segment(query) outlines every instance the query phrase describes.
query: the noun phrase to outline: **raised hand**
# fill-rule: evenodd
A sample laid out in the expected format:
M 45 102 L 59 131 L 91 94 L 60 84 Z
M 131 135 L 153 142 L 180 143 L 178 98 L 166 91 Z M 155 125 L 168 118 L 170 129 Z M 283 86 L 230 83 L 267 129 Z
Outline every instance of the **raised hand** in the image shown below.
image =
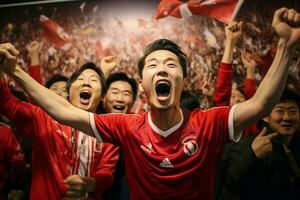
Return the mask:
M 225 47 L 222 59 L 223 64 L 224 63 L 232 63 L 233 59 L 233 51 L 236 43 L 239 38 L 241 37 L 242 33 L 242 28 L 243 24 L 242 22 L 236 23 L 238 22 L 232 22 L 231 24 L 225 27 L 225 31 L 226 39 Z
M 287 42 L 287 47 L 293 47 L 296 43 L 300 41 L 300 13 L 293 9 L 282 8 L 277 10 L 276 11 L 274 15 L 272 25 L 276 32 L 280 38 Z
M 213 77 L 213 76 L 211 72 L 209 73 L 205 73 L 202 81 L 203 82 L 202 87 L 202 94 L 207 97 L 212 97 L 214 95 L 216 87 L 216 77 Z
M 27 47 L 28 52 L 31 58 L 31 64 L 30 64 L 31 66 L 38 65 L 40 64 L 39 53 L 41 44 L 36 41 L 34 41 L 30 43 Z
M 233 22 L 227 26 L 226 25 L 225 30 L 226 40 L 233 40 L 235 42 L 240 38 L 242 34 L 242 30 L 243 22 L 234 22 L 236 21 Z
M 257 158 L 263 158 L 267 156 L 272 153 L 273 149 L 273 146 L 270 140 L 278 135 L 278 133 L 272 133 L 268 135 L 266 135 L 267 131 L 267 128 L 264 128 L 256 137 L 253 141 L 251 145 L 251 147 Z
M 40 49 L 40 43 L 36 41 L 31 42 L 27 47 L 26 47 L 30 55 L 35 54 L 33 53 L 38 53 Z
M 19 51 L 10 43 L 3 43 L 5 44 L 0 44 L 0 64 L 1 70 L 2 68 L 4 72 L 8 73 L 14 70 L 16 66 L 17 60 L 17 56 L 19 55 Z
M 117 57 L 113 56 L 105 56 L 107 57 L 103 57 L 101 60 L 100 66 L 102 70 L 106 77 L 116 68 L 117 64 Z
M 242 51 L 241 56 L 244 67 L 247 69 L 247 78 L 251 78 L 254 79 L 255 72 L 257 65 L 257 64 L 252 54 L 247 52 L 244 50 L 245 51 Z

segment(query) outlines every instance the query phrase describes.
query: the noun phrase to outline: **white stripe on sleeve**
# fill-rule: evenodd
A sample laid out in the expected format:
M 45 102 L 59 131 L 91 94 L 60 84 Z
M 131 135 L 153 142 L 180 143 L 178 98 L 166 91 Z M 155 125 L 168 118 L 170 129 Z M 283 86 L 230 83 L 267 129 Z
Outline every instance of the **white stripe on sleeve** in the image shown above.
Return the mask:
M 95 137 L 97 138 L 98 142 L 103 142 L 103 141 L 96 127 L 95 122 L 94 115 L 93 113 L 89 113 L 89 118 L 91 127 L 93 131 Z
M 229 136 L 230 140 L 235 141 L 233 142 L 238 142 L 240 139 L 242 135 L 242 132 L 244 131 L 242 131 L 236 135 L 235 136 L 234 129 L 234 120 L 233 118 L 235 110 L 237 105 L 236 105 L 232 106 L 232 107 L 229 114 L 228 122 Z

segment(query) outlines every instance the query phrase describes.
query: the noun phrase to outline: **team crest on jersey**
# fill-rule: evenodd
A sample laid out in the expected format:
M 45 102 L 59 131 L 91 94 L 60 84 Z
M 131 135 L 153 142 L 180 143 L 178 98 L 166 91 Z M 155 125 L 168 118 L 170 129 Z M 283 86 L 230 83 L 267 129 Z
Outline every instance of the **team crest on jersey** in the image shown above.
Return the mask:
M 198 145 L 195 140 L 195 136 L 188 136 L 182 140 L 183 148 L 184 153 L 188 156 L 192 156 L 193 155 L 197 152 L 198 148 Z

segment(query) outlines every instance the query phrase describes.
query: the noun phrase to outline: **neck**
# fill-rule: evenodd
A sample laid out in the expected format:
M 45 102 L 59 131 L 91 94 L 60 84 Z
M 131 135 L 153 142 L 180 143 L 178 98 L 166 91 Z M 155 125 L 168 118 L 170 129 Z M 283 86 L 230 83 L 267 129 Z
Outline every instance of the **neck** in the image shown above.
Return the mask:
M 151 118 L 154 124 L 160 129 L 164 131 L 165 131 L 176 125 L 176 124 L 180 122 L 181 118 L 181 113 L 179 105 L 178 107 L 172 107 L 167 110 L 163 110 L 157 109 L 155 108 L 151 109 Z

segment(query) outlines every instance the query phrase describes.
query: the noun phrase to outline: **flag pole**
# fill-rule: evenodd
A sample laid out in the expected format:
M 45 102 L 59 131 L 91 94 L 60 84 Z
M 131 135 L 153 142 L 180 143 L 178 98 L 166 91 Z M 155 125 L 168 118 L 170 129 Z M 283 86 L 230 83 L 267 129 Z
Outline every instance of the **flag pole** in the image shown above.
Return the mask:
M 244 1 L 245 0 L 239 0 L 237 4 L 231 17 L 231 18 L 230 22 L 234 21 L 238 13 L 238 12 L 240 9 Z

